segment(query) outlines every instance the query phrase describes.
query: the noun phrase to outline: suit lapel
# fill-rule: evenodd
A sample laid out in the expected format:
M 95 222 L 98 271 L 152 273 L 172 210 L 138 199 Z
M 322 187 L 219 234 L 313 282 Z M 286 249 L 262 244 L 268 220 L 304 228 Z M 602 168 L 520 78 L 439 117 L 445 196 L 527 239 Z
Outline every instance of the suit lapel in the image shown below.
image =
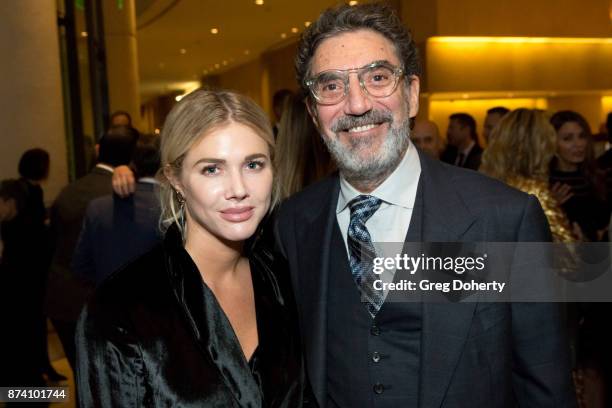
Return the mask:
M 327 335 L 327 298 L 331 240 L 333 228 L 337 222 L 335 210 L 339 192 L 339 180 L 336 175 L 329 183 L 329 188 L 323 190 L 316 210 L 300 219 L 296 228 L 297 234 L 297 243 L 301 249 L 298 253 L 298 265 L 299 269 L 298 278 L 302 301 L 304 342 L 306 350 L 307 368 L 313 391 L 320 405 L 325 407 L 326 395 L 326 357 Z
M 423 307 L 423 321 L 421 342 L 420 407 L 431 408 L 440 406 L 460 356 L 471 325 L 476 303 L 438 303 L 424 302 Z M 450 168 L 432 160 L 421 153 L 420 158 L 422 171 L 418 189 L 417 198 L 422 197 L 421 215 L 421 237 L 423 242 L 460 242 L 465 234 L 476 220 L 463 201 L 453 182 L 453 173 Z M 419 213 L 415 210 L 413 217 Z

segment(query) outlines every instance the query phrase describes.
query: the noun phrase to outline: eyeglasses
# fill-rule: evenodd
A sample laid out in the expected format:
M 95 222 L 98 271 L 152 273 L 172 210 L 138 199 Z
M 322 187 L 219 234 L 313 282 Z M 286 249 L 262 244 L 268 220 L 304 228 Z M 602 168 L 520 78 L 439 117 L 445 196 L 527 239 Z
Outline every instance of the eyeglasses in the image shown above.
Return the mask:
M 306 80 L 305 83 L 312 95 L 319 104 L 326 105 L 332 105 L 340 102 L 347 96 L 349 89 L 349 74 L 353 72 L 357 73 L 358 78 L 361 88 L 369 95 L 375 97 L 385 97 L 391 95 L 395 90 L 400 79 L 404 74 L 403 69 L 392 65 L 386 62 L 374 62 L 359 68 L 355 68 L 343 70 L 326 70 Z

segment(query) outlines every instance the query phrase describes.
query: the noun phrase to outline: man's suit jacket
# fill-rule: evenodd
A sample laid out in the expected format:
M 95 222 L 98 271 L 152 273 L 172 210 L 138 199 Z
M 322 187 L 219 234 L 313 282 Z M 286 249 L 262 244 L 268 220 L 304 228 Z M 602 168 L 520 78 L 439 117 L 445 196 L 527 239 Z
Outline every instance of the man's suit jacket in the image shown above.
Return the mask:
M 45 311 L 50 318 L 68 322 L 76 322 L 82 308 L 92 291 L 92 287 L 74 275 L 70 266 L 73 254 L 81 229 L 84 216 L 89 202 L 98 197 L 112 193 L 112 172 L 100 167 L 95 167 L 90 173 L 68 185 L 60 193 L 53 204 L 50 211 L 51 233 L 54 249 L 50 270 L 45 302 Z
M 108 195 L 93 200 L 88 206 L 78 243 L 74 252 L 72 266 L 76 275 L 97 285 L 121 266 L 150 250 L 154 245 L 161 241 L 161 234 L 159 228 L 160 205 L 155 184 L 138 182 L 134 194 L 126 198 L 121 198 L 115 195 Z
M 480 166 L 483 150 L 478 144 L 475 144 L 468 154 L 466 158 L 465 158 L 461 167 L 474 170 L 478 170 Z M 454 164 L 457 158 L 458 152 L 457 148 L 449 145 L 442 153 L 440 159 L 444 162 L 451 164 Z
M 419 406 L 424 408 L 443 407 L 511 407 L 518 402 L 520 406 L 549 407 L 574 407 L 575 401 L 570 376 L 568 349 L 557 306 L 543 303 L 535 304 L 475 303 L 423 303 L 422 308 L 422 324 L 419 393 Z M 525 194 L 475 172 L 443 164 L 419 153 L 422 170 L 418 186 L 416 203 L 410 223 L 409 234 L 426 242 L 481 242 L 550 241 L 550 234 L 545 216 L 536 198 Z M 286 201 L 280 208 L 276 226 L 276 232 L 280 249 L 288 259 L 299 312 L 309 378 L 320 407 L 326 406 L 326 357 L 327 297 L 334 295 L 334 288 L 328 287 L 330 247 L 339 190 L 339 179 L 336 175 L 306 189 Z

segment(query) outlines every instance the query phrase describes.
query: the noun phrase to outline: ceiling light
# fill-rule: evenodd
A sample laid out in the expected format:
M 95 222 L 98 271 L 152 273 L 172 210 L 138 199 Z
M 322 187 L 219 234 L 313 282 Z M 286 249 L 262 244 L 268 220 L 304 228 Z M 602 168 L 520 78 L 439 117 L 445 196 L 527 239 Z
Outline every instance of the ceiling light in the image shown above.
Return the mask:
M 220 64 L 217 63 L 214 65 L 216 69 L 219 69 L 220 68 Z
M 183 48 L 181 48 L 180 51 L 180 53 L 184 55 L 185 54 L 187 53 L 187 50 Z
M 283 40 L 284 39 L 287 37 L 287 34 L 285 33 L 281 33 L 280 36 Z
M 88 33 L 86 31 L 82 31 L 80 34 L 80 36 L 84 38 L 88 37 Z
M 225 59 L 222 63 L 225 67 L 228 63 Z
M 249 55 L 250 54 L 250 50 L 245 50 L 244 53 L 244 55 Z
M 352 6 L 354 6 L 358 4 L 358 1 L 356 0 L 351 0 L 350 2 L 349 0 L 349 5 Z
M 217 28 L 213 28 L 209 31 L 213 34 L 217 34 L 219 33 L 219 29 Z
M 306 26 L 304 27 L 308 27 L 312 24 L 311 23 L 310 21 L 305 21 L 304 25 Z
M 207 75 L 208 74 L 208 70 L 205 69 L 202 71 L 203 75 Z
M 158 135 L 159 133 L 160 135 L 160 129 L 158 128 L 157 127 L 154 131 L 154 133 Z
M 297 27 L 293 27 L 292 29 L 291 27 L 291 32 L 294 33 L 298 33 L 298 31 L 299 31 Z
M 255 4 L 258 5 L 262 5 L 264 4 L 264 0 L 255 0 Z

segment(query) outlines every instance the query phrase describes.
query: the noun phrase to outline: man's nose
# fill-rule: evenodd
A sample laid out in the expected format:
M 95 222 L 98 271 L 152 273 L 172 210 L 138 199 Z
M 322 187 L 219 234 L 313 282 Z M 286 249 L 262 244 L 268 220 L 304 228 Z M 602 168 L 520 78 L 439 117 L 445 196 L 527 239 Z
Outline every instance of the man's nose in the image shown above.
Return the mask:
M 349 75 L 349 87 L 345 112 L 346 114 L 355 115 L 361 115 L 371 110 L 372 108 L 372 102 L 369 95 L 362 88 L 356 73 Z

